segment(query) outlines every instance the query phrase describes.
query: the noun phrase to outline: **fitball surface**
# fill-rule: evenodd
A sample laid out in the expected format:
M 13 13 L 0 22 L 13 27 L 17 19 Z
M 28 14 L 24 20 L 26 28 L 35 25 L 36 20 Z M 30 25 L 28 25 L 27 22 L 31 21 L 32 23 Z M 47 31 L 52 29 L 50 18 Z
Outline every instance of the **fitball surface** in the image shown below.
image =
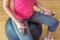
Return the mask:
M 42 25 L 41 24 L 33 23 L 29 23 L 29 26 L 31 34 L 34 40 L 39 40 L 40 36 L 41 38 L 42 30 Z
M 19 38 L 16 33 L 13 27 L 11 20 L 11 18 L 9 18 L 6 23 L 5 28 L 6 35 L 8 39 L 9 40 L 19 40 Z M 40 37 L 42 32 L 42 26 L 37 25 L 39 24 L 33 23 L 29 23 L 29 27 L 31 34 L 33 38 L 33 40 L 39 40 Z

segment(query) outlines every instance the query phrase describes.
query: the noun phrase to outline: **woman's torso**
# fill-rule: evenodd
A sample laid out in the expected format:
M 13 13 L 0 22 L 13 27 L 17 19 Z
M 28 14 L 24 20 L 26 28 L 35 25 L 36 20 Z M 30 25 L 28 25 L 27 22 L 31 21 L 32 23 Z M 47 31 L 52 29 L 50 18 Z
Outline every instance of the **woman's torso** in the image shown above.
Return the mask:
M 14 4 L 14 12 L 16 13 L 14 13 L 17 18 L 22 18 L 22 19 L 30 17 L 33 13 L 34 0 L 13 0 Z

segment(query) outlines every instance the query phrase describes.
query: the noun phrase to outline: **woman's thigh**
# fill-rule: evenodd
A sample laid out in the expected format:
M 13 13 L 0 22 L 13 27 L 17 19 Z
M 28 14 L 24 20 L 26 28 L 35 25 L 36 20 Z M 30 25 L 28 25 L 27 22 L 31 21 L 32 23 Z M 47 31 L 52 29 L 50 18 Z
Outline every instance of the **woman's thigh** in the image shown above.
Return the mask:
M 56 23 L 58 23 L 58 20 L 55 18 L 51 16 L 46 15 L 42 15 L 38 12 L 35 11 L 33 15 L 30 19 L 31 22 L 39 23 L 49 25 L 50 26 Z

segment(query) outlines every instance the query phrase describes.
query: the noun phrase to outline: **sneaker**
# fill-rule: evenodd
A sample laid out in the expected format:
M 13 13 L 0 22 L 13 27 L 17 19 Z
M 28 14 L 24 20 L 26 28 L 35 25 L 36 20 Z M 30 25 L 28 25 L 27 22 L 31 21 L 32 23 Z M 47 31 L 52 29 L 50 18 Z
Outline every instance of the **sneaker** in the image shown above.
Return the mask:
M 45 36 L 44 40 L 48 40 Z M 53 40 L 53 36 L 52 38 L 49 40 Z

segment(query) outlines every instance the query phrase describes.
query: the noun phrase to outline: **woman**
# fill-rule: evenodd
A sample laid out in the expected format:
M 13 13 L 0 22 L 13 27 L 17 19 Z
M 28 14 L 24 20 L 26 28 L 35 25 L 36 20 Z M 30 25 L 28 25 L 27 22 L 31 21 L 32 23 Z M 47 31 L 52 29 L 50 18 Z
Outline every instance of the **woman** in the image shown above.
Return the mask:
M 19 21 L 24 20 L 26 20 L 32 22 L 38 23 L 41 24 L 39 23 L 43 24 L 47 24 L 48 25 L 48 29 L 46 37 L 44 37 L 44 40 L 53 40 L 53 32 L 57 29 L 58 23 L 58 21 L 54 18 L 50 16 L 51 14 L 50 15 L 51 12 L 49 10 L 42 6 L 38 0 L 13 0 L 13 5 L 14 3 L 13 11 L 10 6 L 10 1 L 12 0 L 3 0 L 3 7 L 6 12 L 9 16 L 10 18 L 11 16 L 12 21 L 13 19 L 16 24 L 18 29 L 20 29 L 24 30 L 26 28 L 22 22 Z M 33 7 L 34 5 L 38 7 L 44 11 L 44 15 L 39 14 L 38 12 L 34 11 Z M 27 20 L 28 19 L 30 20 Z

